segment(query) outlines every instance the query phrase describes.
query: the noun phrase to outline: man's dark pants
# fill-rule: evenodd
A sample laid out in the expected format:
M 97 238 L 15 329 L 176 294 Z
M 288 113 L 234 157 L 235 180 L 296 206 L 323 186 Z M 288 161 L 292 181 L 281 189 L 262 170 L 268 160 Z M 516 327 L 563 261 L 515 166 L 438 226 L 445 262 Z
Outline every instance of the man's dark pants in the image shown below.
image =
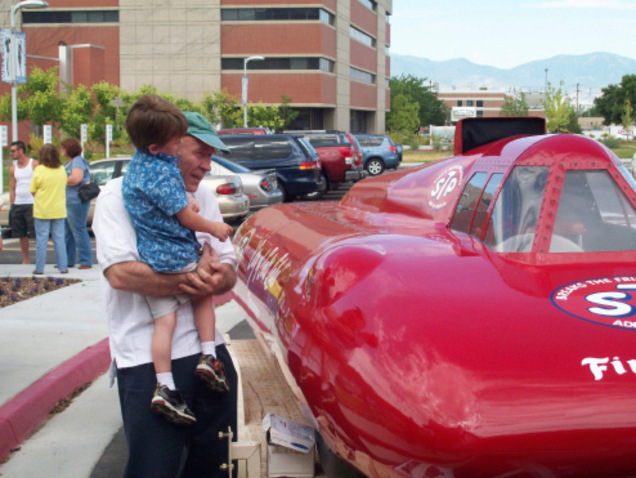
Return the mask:
M 218 439 L 219 431 L 226 432 L 231 426 L 236 438 L 237 428 L 237 375 L 226 347 L 222 345 L 216 348 L 218 358 L 223 364 L 230 389 L 229 393 L 210 392 L 201 380 L 193 375 L 201 354 L 172 361 L 172 371 L 176 385 L 196 417 L 197 423 L 192 426 L 180 426 L 169 423 L 163 418 L 150 411 L 150 404 L 156 385 L 156 376 L 152 363 L 130 368 L 118 369 L 117 374 L 120 402 L 129 452 L 125 475 L 130 478 L 159 477 L 176 477 L 184 447 L 188 449 L 188 456 L 181 476 L 185 478 L 196 477 L 228 477 L 227 473 L 220 470 L 220 465 L 227 462 L 228 452 L 227 439 Z

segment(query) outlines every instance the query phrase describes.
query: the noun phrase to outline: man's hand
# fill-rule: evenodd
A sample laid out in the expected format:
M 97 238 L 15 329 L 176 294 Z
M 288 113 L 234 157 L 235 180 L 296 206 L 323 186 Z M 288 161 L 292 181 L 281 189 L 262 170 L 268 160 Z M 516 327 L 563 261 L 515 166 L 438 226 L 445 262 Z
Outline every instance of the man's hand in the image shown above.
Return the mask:
M 236 282 L 236 275 L 232 266 L 220 263 L 215 251 L 206 243 L 199 261 L 196 273 L 187 273 L 187 283 L 180 284 L 179 288 L 184 292 L 195 297 L 214 295 L 220 295 L 230 290 Z

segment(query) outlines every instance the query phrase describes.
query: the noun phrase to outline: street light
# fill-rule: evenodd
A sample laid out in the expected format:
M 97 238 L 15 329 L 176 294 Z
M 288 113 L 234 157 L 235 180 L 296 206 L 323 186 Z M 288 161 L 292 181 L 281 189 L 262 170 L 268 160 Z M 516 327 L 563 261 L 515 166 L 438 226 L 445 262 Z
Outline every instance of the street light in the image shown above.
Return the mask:
M 244 72 L 242 80 L 242 99 L 244 115 L 244 127 L 247 127 L 247 111 L 248 91 L 248 87 L 247 66 L 248 62 L 252 60 L 265 60 L 265 57 L 261 56 L 251 56 L 244 59 Z
M 15 35 L 16 30 L 15 23 L 15 16 L 18 11 L 22 9 L 34 9 L 45 8 L 49 6 L 48 2 L 41 0 L 26 0 L 16 4 L 11 7 L 11 53 L 11 83 L 12 105 L 12 141 L 18 141 L 17 100 L 17 61 L 18 61 L 16 40 Z

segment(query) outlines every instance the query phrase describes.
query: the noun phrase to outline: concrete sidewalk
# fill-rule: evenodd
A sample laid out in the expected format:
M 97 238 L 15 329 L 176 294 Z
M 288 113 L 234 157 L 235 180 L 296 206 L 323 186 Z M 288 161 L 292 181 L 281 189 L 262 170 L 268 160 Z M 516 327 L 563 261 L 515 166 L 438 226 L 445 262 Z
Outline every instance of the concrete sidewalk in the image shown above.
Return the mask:
M 0 475 L 7 478 L 28 476 L 85 477 L 94 476 L 96 464 L 101 463 L 106 449 L 116 442 L 120 451 L 110 454 L 117 465 L 98 472 L 98 476 L 121 476 L 120 469 L 125 461 L 125 442 L 121 434 L 122 423 L 116 386 L 108 389 L 107 370 L 110 358 L 107 340 L 107 322 L 102 296 L 99 265 L 87 270 L 70 269 L 68 274 L 58 274 L 51 264 L 47 264 L 44 276 L 81 279 L 78 283 L 0 309 L 0 439 L 0 460 L 10 455 L 10 459 L 0 466 Z M 223 334 L 241 327 L 246 317 L 245 313 L 227 294 L 214 301 L 225 305 L 217 306 L 217 326 Z M 93 384 L 78 397 L 61 413 L 50 415 L 50 411 L 59 400 L 68 396 L 78 387 L 94 380 Z M 31 277 L 33 265 L 4 265 L 0 265 L 0 277 Z
M 57 402 L 71 393 L 78 387 L 97 378 L 109 367 L 109 353 L 107 341 L 107 327 L 99 278 L 100 270 L 97 265 L 88 270 L 69 269 L 69 274 L 59 274 L 50 263 L 46 265 L 45 276 L 80 279 L 80 282 L 0 309 L 0 427 L 0 460 L 26 439 L 47 418 L 50 411 Z M 0 269 L 0 277 L 30 277 L 34 265 L 9 265 L 3 264 Z

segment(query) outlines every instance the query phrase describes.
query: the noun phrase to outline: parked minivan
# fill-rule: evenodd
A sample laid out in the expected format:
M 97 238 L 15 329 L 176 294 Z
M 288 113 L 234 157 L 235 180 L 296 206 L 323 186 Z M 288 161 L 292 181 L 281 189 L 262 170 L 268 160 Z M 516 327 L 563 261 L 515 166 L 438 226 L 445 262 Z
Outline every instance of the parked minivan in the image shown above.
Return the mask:
M 321 173 L 320 162 L 307 154 L 306 149 L 300 146 L 298 137 L 287 134 L 274 134 L 270 135 L 223 135 L 223 142 L 230 150 L 230 155 L 217 150 L 216 154 L 246 167 L 252 170 L 275 169 L 278 177 L 278 186 L 282 190 L 285 201 L 291 201 L 294 197 L 306 195 L 325 189 L 324 178 Z

